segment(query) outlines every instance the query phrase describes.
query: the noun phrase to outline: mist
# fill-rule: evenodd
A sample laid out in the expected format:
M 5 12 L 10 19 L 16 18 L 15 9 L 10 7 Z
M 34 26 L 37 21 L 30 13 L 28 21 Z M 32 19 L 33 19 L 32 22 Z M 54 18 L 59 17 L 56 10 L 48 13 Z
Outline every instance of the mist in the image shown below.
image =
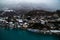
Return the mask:
M 17 9 L 21 8 L 25 8 L 34 9 L 32 8 L 37 9 L 44 9 L 51 10 L 55 10 L 60 9 L 60 0 L 0 0 L 0 7 L 1 9 L 8 8 L 17 8 Z

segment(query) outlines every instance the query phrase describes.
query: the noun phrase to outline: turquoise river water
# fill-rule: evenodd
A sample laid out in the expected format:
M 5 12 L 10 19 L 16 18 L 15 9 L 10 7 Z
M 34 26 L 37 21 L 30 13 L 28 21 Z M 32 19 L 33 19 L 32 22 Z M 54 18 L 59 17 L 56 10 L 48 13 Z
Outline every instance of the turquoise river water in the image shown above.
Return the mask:
M 4 29 L 0 28 L 0 40 L 60 40 L 60 36 L 54 35 L 45 34 L 41 34 L 29 32 L 25 30 L 16 30 Z

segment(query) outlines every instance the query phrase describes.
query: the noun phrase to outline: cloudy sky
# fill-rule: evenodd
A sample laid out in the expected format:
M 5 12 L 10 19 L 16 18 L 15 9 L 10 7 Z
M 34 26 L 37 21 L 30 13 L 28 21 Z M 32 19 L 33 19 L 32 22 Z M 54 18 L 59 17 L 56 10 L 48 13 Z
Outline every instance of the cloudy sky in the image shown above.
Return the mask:
M 6 5 L 10 6 L 9 5 L 11 6 L 16 5 L 23 3 L 24 5 L 25 3 L 30 4 L 39 4 L 37 5 L 42 4 L 44 4 L 50 8 L 56 9 L 60 9 L 60 0 L 0 0 L 0 3 L 1 7 Z M 47 8 L 47 7 L 46 6 L 46 8 Z

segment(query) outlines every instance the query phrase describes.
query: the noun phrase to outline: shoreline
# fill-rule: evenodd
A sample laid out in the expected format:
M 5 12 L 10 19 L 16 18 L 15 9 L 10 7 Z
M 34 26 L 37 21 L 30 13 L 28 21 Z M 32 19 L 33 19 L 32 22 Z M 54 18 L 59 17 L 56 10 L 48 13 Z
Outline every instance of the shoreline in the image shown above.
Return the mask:
M 52 33 L 60 35 L 60 30 L 45 30 L 33 29 L 29 28 L 31 29 L 27 29 L 28 31 L 38 33 L 42 33 L 46 34 L 46 33 L 50 34 L 54 34 Z
M 55 34 L 60 35 L 60 30 L 42 30 L 29 28 L 6 28 L 9 29 L 14 30 L 14 29 L 18 30 L 19 29 L 26 30 L 30 32 L 37 33 L 48 34 L 53 35 L 51 34 Z M 3 27 L 2 29 L 7 29 Z M 0 26 L 0 28 L 1 28 L 1 27 Z

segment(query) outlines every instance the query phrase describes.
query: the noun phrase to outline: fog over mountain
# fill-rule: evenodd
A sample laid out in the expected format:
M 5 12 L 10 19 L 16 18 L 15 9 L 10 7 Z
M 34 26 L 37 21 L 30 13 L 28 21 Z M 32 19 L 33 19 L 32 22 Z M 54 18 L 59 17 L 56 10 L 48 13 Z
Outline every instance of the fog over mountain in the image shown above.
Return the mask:
M 55 10 L 60 9 L 60 0 L 0 0 L 0 9 L 10 8 L 19 9 L 31 9 L 29 10 L 34 9 L 38 9 L 51 10 Z

